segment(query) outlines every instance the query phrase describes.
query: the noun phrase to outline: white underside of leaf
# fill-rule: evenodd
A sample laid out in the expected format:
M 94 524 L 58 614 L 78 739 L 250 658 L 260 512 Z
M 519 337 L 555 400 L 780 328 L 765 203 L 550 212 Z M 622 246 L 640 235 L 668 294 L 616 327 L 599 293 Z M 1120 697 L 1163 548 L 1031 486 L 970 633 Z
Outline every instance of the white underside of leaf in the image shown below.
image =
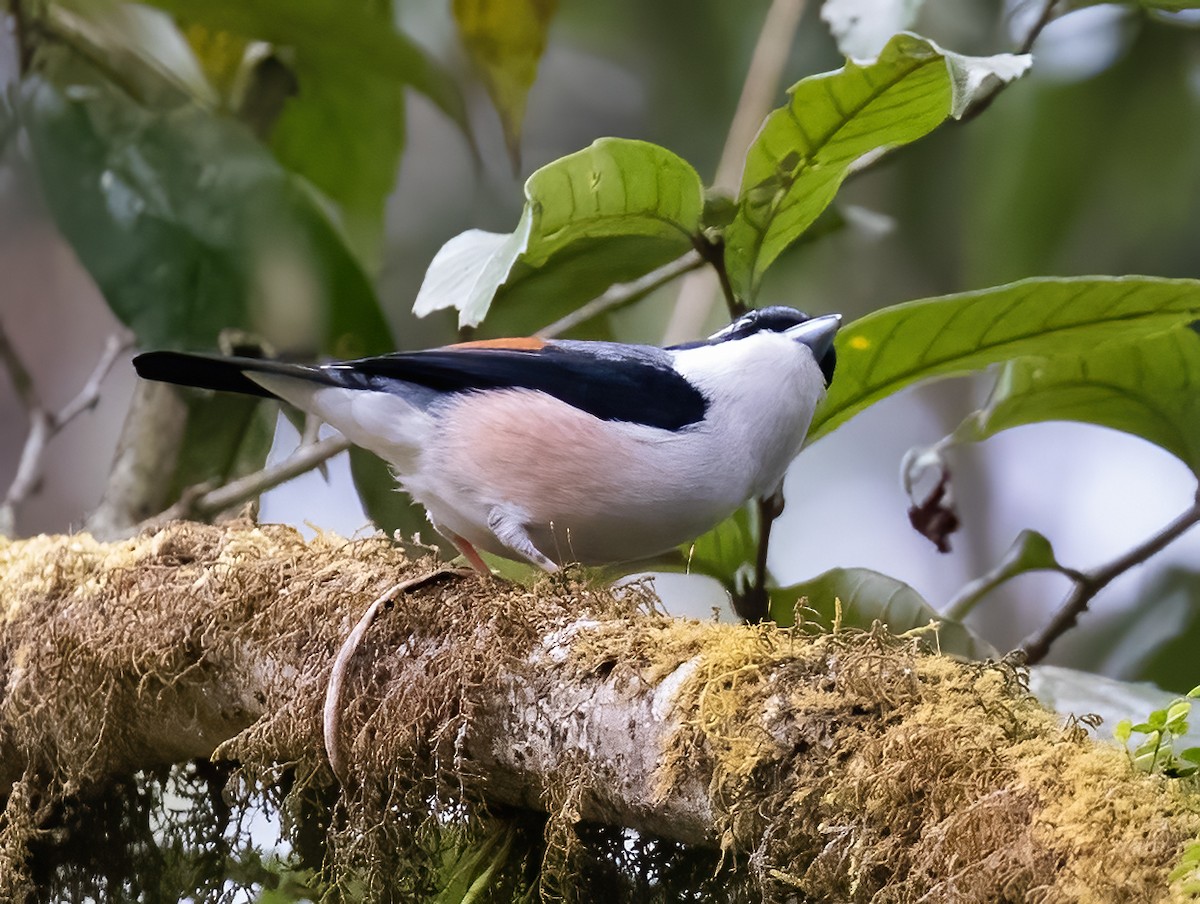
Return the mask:
M 513 233 L 494 233 L 476 229 L 466 231 L 448 241 L 436 254 L 427 271 L 413 306 L 414 315 L 423 317 L 434 311 L 454 307 L 459 309 L 459 327 L 473 327 L 482 322 L 498 289 L 507 279 L 517 258 L 526 250 L 533 218 L 526 213 Z
M 1032 55 L 1004 53 L 986 57 L 965 56 L 938 48 L 945 58 L 952 85 L 952 96 L 951 115 L 957 120 L 980 98 L 1013 81 L 1025 74 L 1032 64 Z
M 826 0 L 821 9 L 821 18 L 828 26 L 843 56 L 858 60 L 876 58 L 892 36 L 912 27 L 925 0 Z

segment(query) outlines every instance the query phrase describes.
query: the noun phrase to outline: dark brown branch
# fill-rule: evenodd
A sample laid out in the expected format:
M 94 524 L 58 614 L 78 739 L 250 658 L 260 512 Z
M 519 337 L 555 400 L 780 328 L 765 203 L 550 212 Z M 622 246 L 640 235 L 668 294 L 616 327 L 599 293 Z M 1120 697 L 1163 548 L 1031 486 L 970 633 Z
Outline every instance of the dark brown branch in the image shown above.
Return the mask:
M 29 71 L 33 58 L 34 45 L 31 33 L 34 24 L 28 20 L 25 8 L 25 0 L 10 0 L 9 9 L 13 19 L 13 31 L 18 53 L 18 71 L 22 76 Z
M 1074 586 L 1050 622 L 1023 642 L 1020 648 L 1029 664 L 1040 662 L 1048 653 L 1055 640 L 1075 625 L 1094 597 L 1117 577 L 1134 567 L 1141 564 L 1200 523 L 1200 490 L 1194 504 L 1159 532 L 1106 565 L 1090 571 L 1076 572 L 1059 569 L 1074 580 Z
M 733 596 L 734 609 L 743 620 L 751 624 L 756 624 L 764 621 L 769 617 L 770 599 L 767 584 L 768 579 L 767 564 L 770 538 L 773 524 L 783 512 L 785 502 L 781 487 L 778 492 L 768 497 L 759 498 L 754 501 L 757 517 L 758 533 L 753 584 Z

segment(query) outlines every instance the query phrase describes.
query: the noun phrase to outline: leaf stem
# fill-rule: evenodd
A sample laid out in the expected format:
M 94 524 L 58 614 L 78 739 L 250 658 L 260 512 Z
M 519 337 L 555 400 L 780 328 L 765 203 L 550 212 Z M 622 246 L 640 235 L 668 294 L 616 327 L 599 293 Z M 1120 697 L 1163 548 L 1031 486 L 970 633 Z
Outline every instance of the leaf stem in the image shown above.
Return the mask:
M 717 277 L 724 300 L 731 320 L 737 319 L 749 310 L 748 306 L 740 299 L 736 295 L 729 279 L 724 259 L 724 243 L 722 239 L 711 240 L 704 236 L 698 236 L 695 240 L 695 246 L 704 261 L 711 265 Z
M 946 605 L 943 613 L 947 619 L 959 622 L 964 620 L 988 594 L 1022 572 L 1013 572 L 1010 561 L 1002 561 L 997 566 L 978 578 L 966 583 L 951 602 Z M 1043 568 L 1030 570 L 1052 571 L 1063 575 L 1075 582 L 1087 581 L 1086 575 L 1078 570 L 1056 564 L 1048 564 Z
M 767 589 L 767 559 L 771 531 L 774 523 L 783 512 L 785 501 L 781 488 L 770 496 L 758 498 L 755 502 L 758 519 L 758 538 L 755 563 L 754 583 L 744 591 L 734 595 L 734 608 L 738 615 L 748 623 L 755 624 L 766 620 L 769 614 L 769 593 Z
M 1054 10 L 1059 0 L 1045 0 L 1040 14 L 1024 40 L 1016 52 L 1020 54 L 1029 53 L 1037 39 L 1048 24 L 1052 21 Z
M 1200 490 L 1198 490 L 1192 506 L 1157 533 L 1111 562 L 1094 570 L 1075 574 L 1073 587 L 1057 612 L 1047 625 L 1027 638 L 1020 647 L 1025 656 L 1027 664 L 1034 664 L 1044 659 L 1054 641 L 1077 623 L 1079 617 L 1088 607 L 1093 597 L 1124 572 L 1141 563 L 1160 551 L 1200 522 Z

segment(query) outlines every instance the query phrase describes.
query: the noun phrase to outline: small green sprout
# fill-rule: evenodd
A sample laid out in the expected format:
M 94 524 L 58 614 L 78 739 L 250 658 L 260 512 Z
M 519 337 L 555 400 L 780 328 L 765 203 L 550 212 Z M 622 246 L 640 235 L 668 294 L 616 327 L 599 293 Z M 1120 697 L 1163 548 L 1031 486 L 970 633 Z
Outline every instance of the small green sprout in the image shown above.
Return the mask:
M 1158 772 L 1168 776 L 1180 778 L 1195 775 L 1200 769 L 1200 747 L 1191 747 L 1176 752 L 1176 741 L 1187 733 L 1192 700 L 1200 696 L 1200 686 L 1196 686 L 1183 697 L 1173 700 L 1166 708 L 1151 712 L 1146 721 L 1134 724 L 1128 719 L 1120 720 L 1114 730 L 1114 738 L 1129 750 L 1130 739 L 1136 734 L 1144 736 L 1129 753 L 1134 769 L 1148 773 Z

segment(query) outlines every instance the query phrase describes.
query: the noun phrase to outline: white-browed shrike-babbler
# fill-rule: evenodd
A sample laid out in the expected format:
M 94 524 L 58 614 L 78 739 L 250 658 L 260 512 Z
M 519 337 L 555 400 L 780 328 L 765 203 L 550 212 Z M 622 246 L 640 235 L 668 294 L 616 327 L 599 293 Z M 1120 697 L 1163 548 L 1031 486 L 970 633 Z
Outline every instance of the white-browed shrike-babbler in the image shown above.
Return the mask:
M 320 365 L 160 351 L 140 355 L 133 361 L 142 378 L 210 389 L 277 397 L 329 423 L 353 442 L 386 460 L 404 490 L 425 507 L 432 523 L 478 570 L 489 571 L 476 550 L 531 562 L 550 572 L 565 563 L 604 564 L 631 561 L 662 553 L 703 534 L 752 498 L 766 499 L 778 491 L 787 467 L 800 450 L 814 412 L 833 375 L 838 314 L 813 318 L 788 307 L 770 307 L 749 312 L 706 340 L 665 348 L 596 341 L 524 339 L 490 340 Z

